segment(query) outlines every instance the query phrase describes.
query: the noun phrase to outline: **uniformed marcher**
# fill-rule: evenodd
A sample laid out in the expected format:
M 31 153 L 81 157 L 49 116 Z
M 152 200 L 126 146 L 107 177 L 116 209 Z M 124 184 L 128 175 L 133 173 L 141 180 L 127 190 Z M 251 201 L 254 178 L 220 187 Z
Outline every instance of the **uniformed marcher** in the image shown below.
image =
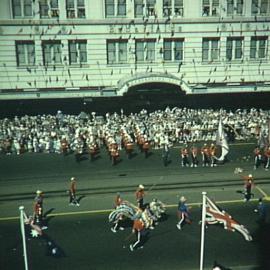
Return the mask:
M 141 209 L 145 208 L 144 207 L 144 198 L 145 194 L 144 187 L 141 183 L 138 187 L 138 188 L 135 194 L 138 207 Z
M 43 192 L 39 190 L 36 191 L 36 196 L 34 200 L 34 215 L 33 213 L 34 224 L 42 224 L 43 216 Z
M 210 162 L 209 153 L 209 149 L 207 145 L 208 144 L 204 144 L 202 148 L 201 149 L 202 161 L 202 165 L 203 167 L 208 166 L 209 166 Z
M 198 151 L 197 147 L 193 146 L 192 146 L 190 150 L 191 154 L 191 167 L 197 167 L 198 165 L 198 156 L 197 158 Z
M 146 235 L 146 230 L 143 221 L 140 219 L 135 219 L 133 225 L 132 233 L 136 234 L 136 241 L 132 244 L 130 246 L 130 250 L 133 251 L 134 249 L 143 248 L 143 244 L 145 235 Z
M 76 197 L 76 190 L 77 188 L 76 183 L 76 179 L 75 177 L 71 177 L 70 182 L 71 180 L 69 190 L 69 205 L 71 205 L 80 206 L 80 205 L 77 200 Z
M 242 178 L 245 182 L 244 187 L 244 201 L 247 202 L 251 199 L 252 195 L 254 198 L 254 194 L 252 192 L 252 188 L 254 184 L 254 179 L 252 175 L 252 174 L 247 175 L 249 176 L 242 176 Z

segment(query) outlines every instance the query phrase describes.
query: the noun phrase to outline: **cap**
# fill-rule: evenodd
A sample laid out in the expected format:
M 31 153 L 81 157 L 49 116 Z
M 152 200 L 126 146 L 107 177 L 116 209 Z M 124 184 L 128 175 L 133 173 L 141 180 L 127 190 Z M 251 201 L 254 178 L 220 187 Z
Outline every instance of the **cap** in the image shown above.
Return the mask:
M 141 183 L 139 186 L 140 189 L 144 189 L 144 187 Z
M 75 177 L 71 177 L 70 181 L 71 179 L 71 181 L 75 181 Z
M 180 199 L 181 202 L 185 202 L 186 200 L 187 199 L 183 196 L 181 196 Z
M 248 177 L 251 178 L 253 177 L 252 174 L 249 174 Z
M 38 191 L 37 189 L 36 194 L 41 194 L 43 192 L 39 190 Z

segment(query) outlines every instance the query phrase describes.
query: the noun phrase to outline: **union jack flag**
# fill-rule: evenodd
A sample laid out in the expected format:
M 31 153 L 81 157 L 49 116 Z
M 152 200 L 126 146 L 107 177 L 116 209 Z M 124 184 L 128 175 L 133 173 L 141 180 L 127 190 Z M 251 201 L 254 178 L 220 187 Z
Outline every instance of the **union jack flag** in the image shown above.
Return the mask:
M 218 207 L 215 203 L 206 196 L 206 203 L 205 207 L 206 211 L 206 215 L 205 220 L 207 224 L 215 224 L 220 223 L 218 224 L 223 224 L 224 228 L 224 229 L 232 231 L 237 231 L 242 234 L 246 241 L 252 241 L 252 237 L 247 229 L 236 221 L 227 213 L 223 210 Z

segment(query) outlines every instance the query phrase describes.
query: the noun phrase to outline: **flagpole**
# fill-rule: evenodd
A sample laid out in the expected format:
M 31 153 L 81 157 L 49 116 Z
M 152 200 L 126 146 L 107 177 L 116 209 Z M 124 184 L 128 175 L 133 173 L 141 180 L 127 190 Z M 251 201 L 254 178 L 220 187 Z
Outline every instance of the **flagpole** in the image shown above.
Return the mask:
M 28 263 L 27 256 L 26 241 L 25 234 L 24 217 L 24 206 L 20 206 L 19 208 L 20 212 L 20 223 L 22 236 L 23 244 L 23 254 L 24 258 L 25 270 L 28 270 Z
M 203 270 L 204 251 L 204 247 L 205 233 L 205 226 L 206 208 L 206 192 L 202 192 L 202 200 L 203 198 L 202 211 L 201 228 L 201 240 L 200 257 L 200 270 Z

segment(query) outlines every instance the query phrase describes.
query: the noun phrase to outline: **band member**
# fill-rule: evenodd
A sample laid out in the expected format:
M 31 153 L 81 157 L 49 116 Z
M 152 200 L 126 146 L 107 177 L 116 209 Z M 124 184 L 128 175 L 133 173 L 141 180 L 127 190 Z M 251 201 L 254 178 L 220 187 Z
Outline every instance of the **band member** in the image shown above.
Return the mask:
M 265 158 L 265 170 L 268 170 L 269 169 L 270 161 L 270 147 L 268 147 L 270 146 L 266 147 L 264 152 Z
M 33 217 L 35 225 L 36 224 L 40 224 L 42 223 L 43 215 L 43 192 L 39 190 L 36 191 L 36 196 L 34 200 L 34 212 Z
M 144 237 L 146 234 L 146 230 L 143 221 L 140 219 L 135 219 L 133 225 L 132 233 L 136 234 L 136 238 L 137 238 L 135 242 L 134 243 L 130 245 L 130 250 L 133 251 L 134 249 L 143 248 Z
M 189 166 L 188 151 L 189 150 L 185 147 L 181 149 L 181 163 L 182 167 L 186 167 Z
M 126 152 L 128 159 L 131 159 L 132 154 L 134 145 L 132 141 L 131 140 L 127 141 L 127 142 L 125 146 L 126 148 Z
M 142 147 L 145 155 L 145 158 L 147 158 L 149 153 L 150 146 L 150 142 L 146 139 L 145 139 Z
M 144 186 L 140 184 L 138 187 L 138 188 L 135 194 L 138 207 L 141 209 L 145 208 L 144 207 L 144 197 L 145 195 Z
M 117 160 L 119 157 L 119 152 L 117 148 L 117 146 L 115 143 L 111 149 L 111 153 L 110 151 L 112 164 L 113 166 L 116 165 L 117 161 Z
M 254 185 L 254 179 L 252 175 L 252 174 L 247 175 L 249 176 L 241 176 L 244 181 L 245 181 L 244 186 L 244 193 L 243 191 L 244 197 L 244 201 L 247 202 L 252 198 L 250 197 L 254 197 L 254 194 L 252 192 L 252 188 Z
M 71 180 L 69 190 L 69 205 L 73 205 L 80 206 L 80 205 L 77 200 L 76 197 L 76 190 L 77 188 L 76 179 L 75 177 L 71 177 L 70 182 Z
M 210 147 L 209 148 L 209 154 L 211 165 L 209 166 L 213 167 L 216 166 L 216 146 L 212 143 Z
M 191 154 L 191 167 L 197 167 L 198 165 L 198 156 L 197 158 L 198 151 L 197 147 L 193 146 L 192 146 L 190 150 Z
M 205 166 L 209 166 L 210 162 L 209 155 L 209 150 L 207 146 L 207 144 L 204 144 L 202 148 L 201 147 L 202 162 L 202 166 L 205 167 Z
M 83 153 L 83 141 L 79 139 L 78 139 L 75 144 L 75 158 L 76 162 L 80 162 L 81 161 L 81 157 Z
M 262 158 L 262 155 L 259 147 L 256 147 L 254 150 L 254 170 L 255 170 L 260 166 Z
M 64 137 L 61 141 L 61 149 L 64 156 L 68 154 L 68 149 L 69 147 L 67 139 Z
M 177 213 L 179 221 L 176 226 L 177 226 L 178 229 L 181 230 L 183 222 L 190 224 L 191 224 L 190 213 L 189 208 L 186 204 L 186 198 L 183 196 L 182 196 L 179 201 L 178 206 Z
M 90 159 L 92 161 L 94 161 L 96 154 L 96 147 L 94 143 L 92 143 L 89 145 L 89 149 Z

